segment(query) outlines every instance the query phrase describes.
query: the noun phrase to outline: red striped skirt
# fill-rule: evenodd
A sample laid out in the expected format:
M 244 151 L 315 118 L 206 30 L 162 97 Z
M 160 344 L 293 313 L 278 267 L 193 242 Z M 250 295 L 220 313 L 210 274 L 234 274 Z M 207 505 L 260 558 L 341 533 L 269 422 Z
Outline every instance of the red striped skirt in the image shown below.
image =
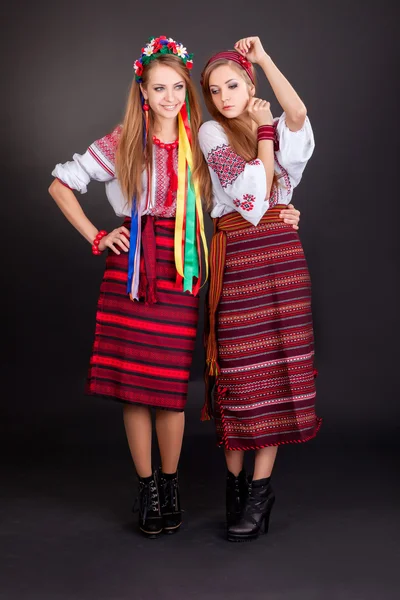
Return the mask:
M 141 301 L 132 301 L 127 293 L 128 253 L 117 255 L 110 251 L 107 259 L 97 307 L 95 337 L 86 387 L 86 394 L 104 396 L 130 403 L 175 410 L 183 410 L 186 403 L 189 374 L 195 342 L 198 317 L 198 298 L 176 289 L 176 271 L 174 259 L 174 235 L 175 219 L 154 218 L 156 245 L 157 303 L 148 305 Z M 123 224 L 129 228 L 129 220 Z
M 277 217 L 276 221 L 263 223 L 236 231 L 226 231 L 226 254 L 222 293 L 218 308 L 217 331 L 220 374 L 216 390 L 215 417 L 220 445 L 232 450 L 247 450 L 289 443 L 304 442 L 314 437 L 321 425 L 315 411 L 314 357 L 310 278 L 303 250 L 297 233 Z

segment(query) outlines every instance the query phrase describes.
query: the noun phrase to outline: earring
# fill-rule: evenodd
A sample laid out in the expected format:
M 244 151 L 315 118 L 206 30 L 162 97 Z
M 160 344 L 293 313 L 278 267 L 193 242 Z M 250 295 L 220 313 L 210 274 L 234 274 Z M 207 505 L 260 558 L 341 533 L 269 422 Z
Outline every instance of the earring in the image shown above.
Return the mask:
M 149 111 L 149 107 L 150 108 L 148 104 L 147 103 L 146 101 L 143 105 L 143 110 L 145 111 Z

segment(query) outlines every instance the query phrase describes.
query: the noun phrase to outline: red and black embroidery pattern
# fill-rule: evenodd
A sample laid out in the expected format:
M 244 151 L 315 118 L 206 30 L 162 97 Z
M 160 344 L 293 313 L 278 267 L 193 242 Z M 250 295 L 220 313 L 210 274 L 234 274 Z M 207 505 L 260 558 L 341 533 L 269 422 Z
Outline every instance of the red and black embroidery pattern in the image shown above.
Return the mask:
M 109 134 L 98 140 L 93 144 L 109 162 L 115 165 L 115 156 L 119 141 L 122 129 L 122 126 L 119 125 Z
M 89 148 L 90 153 L 105 170 L 113 176 L 115 173 L 115 157 L 121 134 L 122 126 L 120 124 L 109 134 L 95 141 Z M 112 167 L 112 170 L 109 168 Z
M 291 181 L 288 173 L 286 169 L 282 166 L 278 160 L 275 154 L 275 162 L 281 172 L 279 176 L 278 182 L 275 182 L 271 191 L 271 194 L 268 200 L 269 204 L 269 208 L 275 207 L 278 203 L 283 201 L 282 198 L 285 188 L 286 190 L 286 195 L 290 194 L 292 187 Z M 282 178 L 284 182 L 284 185 L 279 183 Z
M 287 192 L 287 195 L 289 195 L 292 189 L 292 187 L 289 175 L 287 171 L 280 163 L 275 154 L 275 161 L 281 172 L 281 178 L 283 178 Z
M 166 206 L 166 200 L 170 184 L 170 179 L 167 167 L 167 155 L 169 151 L 154 144 L 153 149 L 155 153 L 155 193 L 154 195 L 155 203 L 154 207 L 150 209 L 149 213 L 155 216 L 171 218 L 176 215 L 176 192 L 173 192 L 173 198 L 171 206 Z M 177 173 L 178 166 L 178 149 L 176 147 L 173 151 L 174 170 Z
M 254 195 L 250 194 L 245 194 L 243 195 L 243 199 L 241 202 L 238 198 L 234 200 L 234 204 L 236 207 L 246 211 L 250 211 L 254 208 L 254 204 L 256 199 Z
M 273 186 L 271 193 L 271 194 L 268 200 L 269 204 L 269 208 L 271 208 L 275 206 L 278 202 L 279 198 L 279 192 L 278 185 L 275 183 Z
M 225 188 L 229 185 L 232 185 L 239 175 L 245 171 L 246 161 L 240 156 L 234 152 L 230 146 L 224 144 L 215 148 L 208 154 L 207 159 L 208 164 L 218 176 L 222 187 Z

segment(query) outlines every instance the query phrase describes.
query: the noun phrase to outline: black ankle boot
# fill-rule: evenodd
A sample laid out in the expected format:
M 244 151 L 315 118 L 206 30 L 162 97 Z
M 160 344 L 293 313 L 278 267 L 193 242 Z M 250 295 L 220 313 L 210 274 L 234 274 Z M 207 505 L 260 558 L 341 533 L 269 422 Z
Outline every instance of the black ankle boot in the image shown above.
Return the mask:
M 229 470 L 227 474 L 226 487 L 226 522 L 228 528 L 238 522 L 242 514 L 248 494 L 248 483 L 244 469 L 242 469 L 238 476 L 233 475 Z
M 180 499 L 178 479 L 178 474 L 164 474 L 160 469 L 159 474 L 159 484 L 161 507 L 161 511 L 163 522 L 163 529 L 164 533 L 171 534 L 178 532 L 182 521 L 182 513 L 180 503 Z
M 242 515 L 238 523 L 228 528 L 228 541 L 246 541 L 256 539 L 259 535 L 268 531 L 270 514 L 275 500 L 275 496 L 270 483 L 270 479 L 268 478 L 252 482 Z
M 161 514 L 159 492 L 156 477 L 154 473 L 152 476 L 144 478 L 139 477 L 139 494 L 138 498 L 139 508 L 139 529 L 146 537 L 155 538 L 162 532 L 162 518 Z

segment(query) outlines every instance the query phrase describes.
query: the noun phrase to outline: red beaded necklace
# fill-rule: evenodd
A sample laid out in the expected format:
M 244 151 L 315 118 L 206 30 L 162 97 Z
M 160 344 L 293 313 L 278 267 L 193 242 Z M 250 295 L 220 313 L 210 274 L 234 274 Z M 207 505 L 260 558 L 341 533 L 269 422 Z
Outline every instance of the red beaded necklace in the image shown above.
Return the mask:
M 174 169 L 174 155 L 173 150 L 178 147 L 179 141 L 177 140 L 171 143 L 165 143 L 160 141 L 157 137 L 153 136 L 153 143 L 163 149 L 165 149 L 168 151 L 167 158 L 167 171 L 169 178 L 169 185 L 165 205 L 167 207 L 171 206 L 173 201 L 173 194 L 176 194 L 178 187 L 178 180 L 177 175 Z
M 175 140 L 174 142 L 170 143 L 166 143 L 162 142 L 155 136 L 153 136 L 153 143 L 161 148 L 165 148 L 167 150 L 171 150 L 178 147 L 179 141 L 180 140 Z

